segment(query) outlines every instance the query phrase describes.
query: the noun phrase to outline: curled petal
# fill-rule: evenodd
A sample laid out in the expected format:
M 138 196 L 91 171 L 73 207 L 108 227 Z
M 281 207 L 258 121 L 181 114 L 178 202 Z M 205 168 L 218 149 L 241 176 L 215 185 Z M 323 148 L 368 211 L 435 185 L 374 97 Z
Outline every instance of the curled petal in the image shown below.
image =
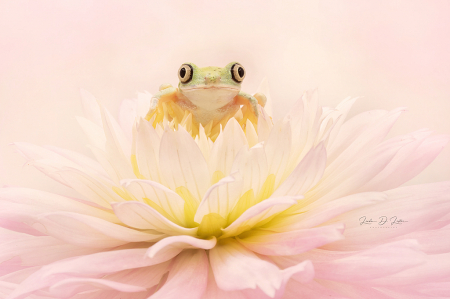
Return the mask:
M 260 259 L 253 253 L 232 239 L 228 239 L 223 241 L 210 251 L 210 261 L 216 282 L 220 289 L 227 291 L 253 289 L 258 288 L 267 296 L 271 298 L 282 295 L 283 289 L 288 279 L 294 274 L 305 270 L 305 264 L 281 270 L 273 264 Z M 312 269 L 310 263 L 307 270 L 311 273 Z
M 152 258 L 161 252 L 162 254 L 166 251 L 175 250 L 180 250 L 193 248 L 206 249 L 204 250 L 211 249 L 216 245 L 216 238 L 212 237 L 211 239 L 207 240 L 200 239 L 189 236 L 171 236 L 173 237 L 168 237 L 162 240 L 155 244 L 147 250 L 147 255 Z

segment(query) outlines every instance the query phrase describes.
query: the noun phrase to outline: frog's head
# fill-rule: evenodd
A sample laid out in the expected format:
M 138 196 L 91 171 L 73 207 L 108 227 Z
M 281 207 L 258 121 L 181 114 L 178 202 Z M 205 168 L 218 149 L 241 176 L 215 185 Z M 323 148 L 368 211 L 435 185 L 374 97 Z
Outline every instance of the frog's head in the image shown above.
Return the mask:
M 192 63 L 186 63 L 181 66 L 178 72 L 180 82 L 178 86 L 179 90 L 188 100 L 201 109 L 208 110 L 213 110 L 218 109 L 230 103 L 240 90 L 242 82 L 245 76 L 245 71 L 242 65 L 236 62 L 232 62 L 223 68 L 217 67 L 208 67 L 200 68 Z

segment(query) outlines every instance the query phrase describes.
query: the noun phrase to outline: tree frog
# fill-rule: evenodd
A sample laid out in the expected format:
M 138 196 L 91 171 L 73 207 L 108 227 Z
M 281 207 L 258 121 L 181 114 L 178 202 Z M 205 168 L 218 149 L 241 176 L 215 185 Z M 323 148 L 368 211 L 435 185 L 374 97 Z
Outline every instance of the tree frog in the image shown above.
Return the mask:
M 148 116 L 156 109 L 160 101 L 173 101 L 183 109 L 191 112 L 197 122 L 206 125 L 212 121 L 219 121 L 225 117 L 236 113 L 241 105 L 246 105 L 257 118 L 258 112 L 257 104 L 264 106 L 266 102 L 265 95 L 258 93 L 253 96 L 241 91 L 241 84 L 245 78 L 246 72 L 243 66 L 236 62 L 231 62 L 223 68 L 210 66 L 201 68 L 192 63 L 186 63 L 182 64 L 178 71 L 179 82 L 178 89 L 169 84 L 160 85 L 159 92 L 152 97 L 150 110 L 147 115 Z

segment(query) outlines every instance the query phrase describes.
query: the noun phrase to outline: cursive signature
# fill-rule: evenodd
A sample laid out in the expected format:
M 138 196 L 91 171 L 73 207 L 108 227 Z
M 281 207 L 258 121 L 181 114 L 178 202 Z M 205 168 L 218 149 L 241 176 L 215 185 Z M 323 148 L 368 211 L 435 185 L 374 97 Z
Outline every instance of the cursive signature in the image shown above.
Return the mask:
M 387 216 L 382 216 L 378 217 L 378 221 L 373 220 L 372 218 L 369 219 L 365 216 L 359 217 L 359 221 L 360 225 L 372 225 L 377 224 L 380 226 L 387 225 L 385 226 L 392 225 L 390 226 L 399 225 L 400 225 L 409 221 L 401 219 L 396 216 L 389 217 Z

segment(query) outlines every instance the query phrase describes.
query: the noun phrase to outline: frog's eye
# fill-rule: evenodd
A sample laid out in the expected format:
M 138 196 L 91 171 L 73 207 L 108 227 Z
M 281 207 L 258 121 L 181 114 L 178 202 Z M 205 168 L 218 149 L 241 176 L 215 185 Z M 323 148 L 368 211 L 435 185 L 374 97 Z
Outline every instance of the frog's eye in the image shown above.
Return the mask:
M 181 83 L 187 83 L 192 79 L 193 73 L 193 69 L 191 65 L 187 64 L 183 64 L 180 68 L 178 72 L 179 79 Z
M 232 79 L 238 83 L 242 82 L 245 76 L 245 70 L 243 66 L 238 63 L 235 63 L 231 68 Z

